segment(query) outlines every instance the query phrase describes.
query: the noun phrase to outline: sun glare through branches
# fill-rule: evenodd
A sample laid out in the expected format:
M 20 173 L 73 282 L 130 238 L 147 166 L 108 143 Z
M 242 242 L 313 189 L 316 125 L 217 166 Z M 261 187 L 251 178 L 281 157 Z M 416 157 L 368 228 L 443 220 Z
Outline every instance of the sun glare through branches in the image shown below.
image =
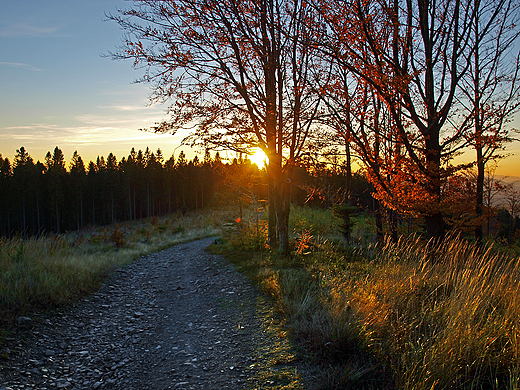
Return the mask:
M 255 164 L 256 164 L 261 170 L 268 161 L 268 159 L 265 153 L 259 148 L 256 148 L 252 150 L 252 154 L 248 157 L 251 161 L 251 162 Z

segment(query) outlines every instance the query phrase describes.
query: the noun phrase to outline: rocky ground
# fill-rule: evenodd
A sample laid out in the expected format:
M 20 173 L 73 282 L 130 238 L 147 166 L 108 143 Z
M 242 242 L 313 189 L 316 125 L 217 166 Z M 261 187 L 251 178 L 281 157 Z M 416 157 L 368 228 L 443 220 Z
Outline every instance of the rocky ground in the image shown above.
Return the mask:
M 307 388 L 301 373 L 306 372 L 302 362 L 298 360 L 282 327 L 273 323 L 269 305 L 258 291 L 248 283 L 246 279 L 221 258 L 204 250 L 213 240 L 207 239 L 181 245 L 147 256 L 116 272 L 98 292 L 75 306 L 40 317 L 33 317 L 28 325 L 20 326 L 0 349 L 0 390 L 15 389 L 233 389 Z

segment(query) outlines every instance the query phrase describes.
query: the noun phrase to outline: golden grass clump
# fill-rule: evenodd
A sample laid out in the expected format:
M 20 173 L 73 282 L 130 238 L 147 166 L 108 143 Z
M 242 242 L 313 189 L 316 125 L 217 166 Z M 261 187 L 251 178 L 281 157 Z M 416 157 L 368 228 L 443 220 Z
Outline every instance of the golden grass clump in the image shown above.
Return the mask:
M 438 245 L 421 243 L 420 240 L 402 241 L 395 245 L 388 243 L 380 252 L 374 272 L 361 283 L 349 287 L 351 293 L 350 302 L 369 334 L 369 341 L 375 353 L 385 357 L 395 373 L 398 387 L 404 389 L 457 388 L 515 388 L 513 373 L 518 373 L 519 362 L 518 350 L 520 309 L 520 272 L 517 259 L 501 256 L 489 248 L 485 251 L 462 240 L 451 238 Z

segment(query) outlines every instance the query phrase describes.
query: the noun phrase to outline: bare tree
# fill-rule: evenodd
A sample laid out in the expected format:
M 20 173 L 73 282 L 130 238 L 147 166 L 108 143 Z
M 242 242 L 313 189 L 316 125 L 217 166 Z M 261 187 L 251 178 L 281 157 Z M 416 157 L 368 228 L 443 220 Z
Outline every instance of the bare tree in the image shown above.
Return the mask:
M 269 245 L 274 247 L 278 235 L 280 252 L 288 253 L 288 224 L 291 169 L 304 149 L 319 102 L 307 76 L 311 65 L 310 46 L 304 42 L 311 39 L 312 30 L 307 22 L 311 11 L 306 2 L 273 0 L 249 1 L 227 0 L 177 0 L 173 1 L 139 0 L 134 2 L 134 7 L 109 17 L 123 27 L 126 33 L 124 44 L 112 57 L 116 59 L 132 59 L 136 68 L 145 68 L 145 75 L 138 81 L 152 83 L 151 102 L 171 101 L 169 121 L 150 127 L 150 131 L 174 133 L 181 128 L 193 127 L 193 133 L 183 141 L 193 146 L 199 145 L 206 149 L 226 149 L 246 153 L 259 146 L 268 156 L 269 194 Z
M 472 27 L 471 48 L 467 55 L 470 69 L 461 81 L 462 101 L 468 111 L 464 125 L 471 127 L 467 137 L 476 154 L 477 175 L 476 180 L 476 201 L 475 210 L 478 218 L 483 217 L 484 197 L 484 186 L 486 165 L 490 160 L 502 158 L 504 155 L 500 153 L 508 142 L 512 142 L 511 129 L 508 125 L 512 117 L 520 108 L 520 52 L 514 52 L 520 31 L 516 26 L 520 20 L 520 10 L 518 2 L 510 0 L 474 0 L 474 8 L 477 15 L 476 21 Z M 483 238 L 482 222 L 475 227 L 475 238 L 480 243 Z M 487 27 L 489 19 L 497 21 Z

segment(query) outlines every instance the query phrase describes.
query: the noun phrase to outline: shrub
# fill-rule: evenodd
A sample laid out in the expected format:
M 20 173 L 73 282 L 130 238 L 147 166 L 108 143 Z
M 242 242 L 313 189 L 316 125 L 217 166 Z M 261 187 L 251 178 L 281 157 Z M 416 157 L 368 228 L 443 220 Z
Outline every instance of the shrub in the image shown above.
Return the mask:
M 120 228 L 121 227 L 117 224 L 116 224 L 110 236 L 110 237 L 109 241 L 118 249 L 124 246 L 126 243 L 124 230 Z
M 247 251 L 259 251 L 267 249 L 267 221 L 260 220 L 256 223 L 250 223 L 240 220 L 240 221 L 233 223 L 228 230 L 227 238 L 226 239 L 229 243 L 230 246 L 236 250 Z

